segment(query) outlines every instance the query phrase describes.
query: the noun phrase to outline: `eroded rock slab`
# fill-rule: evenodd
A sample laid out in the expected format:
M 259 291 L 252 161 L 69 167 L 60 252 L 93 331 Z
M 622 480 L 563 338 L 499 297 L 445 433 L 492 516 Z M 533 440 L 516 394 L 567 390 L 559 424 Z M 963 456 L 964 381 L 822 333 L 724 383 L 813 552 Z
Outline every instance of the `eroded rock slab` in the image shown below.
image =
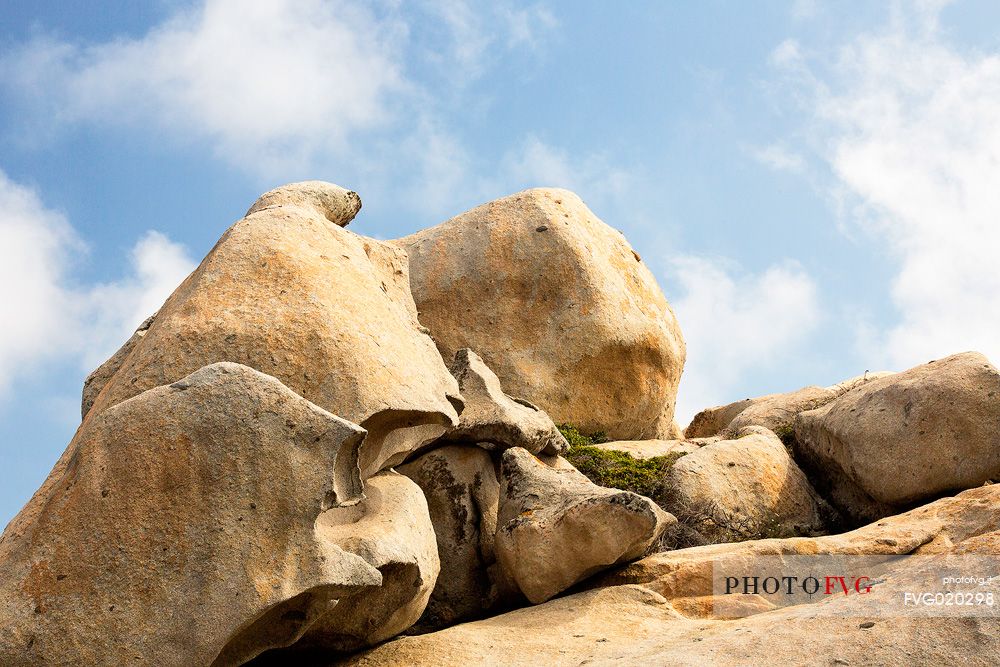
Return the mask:
M 114 375 L 128 357 L 137 342 L 145 335 L 155 318 L 154 314 L 143 321 L 129 339 L 107 360 L 87 376 L 84 383 L 81 405 L 81 417 L 85 418 L 97 397 L 106 384 Z
M 504 451 L 501 468 L 501 495 L 495 548 L 503 571 L 514 581 L 528 600 L 534 603 L 542 602 L 582 580 L 610 566 L 639 558 L 676 519 L 662 510 L 651 500 L 633 493 L 596 486 L 575 469 L 550 467 L 520 447 Z
M 673 420 L 676 393 L 686 353 L 678 322 L 651 273 L 620 232 L 602 223 L 573 192 L 556 189 L 531 189 L 491 202 L 395 242 L 409 254 L 413 294 L 423 323 L 429 327 L 444 358 L 450 359 L 460 348 L 473 348 L 497 375 L 506 390 L 539 406 L 558 423 L 570 423 L 587 433 L 602 432 L 615 439 L 672 438 L 679 433 Z
M 0 663 L 7 665 L 237 665 L 268 648 L 290 644 L 337 600 L 376 587 L 383 580 L 377 569 L 325 539 L 315 529 L 316 518 L 333 506 L 359 501 L 361 489 L 357 461 L 364 430 L 303 399 L 275 379 L 236 363 L 219 363 L 100 411 L 85 421 L 47 481 L 0 537 Z

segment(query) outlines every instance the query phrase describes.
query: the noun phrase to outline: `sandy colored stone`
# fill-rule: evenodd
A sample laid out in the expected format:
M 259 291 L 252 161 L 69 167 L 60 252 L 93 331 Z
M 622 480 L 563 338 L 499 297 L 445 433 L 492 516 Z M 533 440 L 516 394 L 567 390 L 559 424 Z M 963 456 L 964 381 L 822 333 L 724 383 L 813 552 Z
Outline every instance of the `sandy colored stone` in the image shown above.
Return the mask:
M 675 519 L 647 498 L 636 494 L 597 486 L 576 470 L 549 467 L 522 448 L 511 448 L 504 452 L 501 465 L 501 489 L 495 549 L 502 569 L 532 603 L 542 602 L 601 570 L 642 556 Z
M 444 358 L 451 358 L 461 347 L 474 349 L 499 378 L 506 391 L 541 407 L 557 423 L 571 423 L 585 433 L 603 432 L 616 439 L 672 438 L 676 433 L 673 417 L 677 389 L 685 357 L 685 346 L 677 320 L 648 268 L 620 233 L 600 221 L 576 195 L 563 189 L 530 189 L 480 206 L 436 226 L 396 241 L 410 255 L 410 281 L 422 323 L 429 328 Z
M 154 388 L 86 419 L 48 480 L 0 536 L 0 665 L 236 665 L 267 648 L 291 643 L 336 600 L 380 585 L 382 577 L 374 567 L 322 537 L 315 524 L 317 517 L 336 504 L 356 502 L 361 492 L 357 461 L 364 430 L 306 401 L 273 378 L 238 364 L 220 363 L 205 367 L 173 384 Z
M 933 544 L 953 543 L 948 550 L 958 553 L 964 545 L 981 548 L 995 536 L 1000 515 L 1000 490 L 985 486 L 843 535 L 714 545 L 652 555 L 598 581 L 607 586 L 556 599 L 536 606 L 417 637 L 403 637 L 346 660 L 346 665 L 376 667 L 400 664 L 450 667 L 462 665 L 718 665 L 890 665 L 894 666 L 959 664 L 983 667 L 994 664 L 1000 649 L 1000 623 L 994 614 L 968 618 L 925 618 L 865 615 L 871 603 L 856 596 L 835 599 L 828 602 L 775 608 L 764 601 L 740 597 L 727 606 L 753 615 L 735 620 L 717 620 L 706 613 L 720 601 L 710 599 L 712 561 L 725 556 L 790 553 L 807 555 L 820 552 L 890 554 L 918 552 Z M 904 560 L 895 578 L 875 597 L 899 596 L 899 588 L 926 583 L 927 579 L 908 571 Z M 987 589 L 1000 596 L 997 580 Z
M 737 438 L 708 444 L 680 458 L 669 468 L 664 477 L 662 504 L 682 522 L 695 530 L 708 542 L 728 542 L 766 537 L 812 534 L 825 528 L 822 502 L 803 473 L 791 458 L 780 440 L 770 430 L 755 426 L 743 429 Z
M 457 425 L 443 436 L 444 441 L 473 443 L 490 450 L 501 450 L 511 447 L 521 447 L 534 454 L 558 455 L 565 452 L 570 445 L 547 414 L 530 402 L 505 394 L 497 377 L 476 353 L 468 349 L 460 349 L 449 367 L 456 379 L 465 405 Z
M 423 493 L 410 479 L 393 471 L 384 471 L 365 481 L 365 499 L 353 506 L 333 508 L 321 514 L 316 522 L 316 531 L 320 538 L 360 557 L 381 573 L 382 585 L 341 601 L 313 623 L 297 643 L 279 654 L 292 662 L 299 655 L 316 651 L 349 651 L 376 644 L 400 633 L 412 626 L 422 615 L 438 577 L 440 567 L 434 530 Z
M 85 418 L 99 393 L 119 369 L 138 341 L 145 335 L 155 318 L 155 314 L 142 322 L 129 339 L 107 360 L 85 378 L 82 394 L 81 409 L 81 417 Z
M 464 619 L 481 617 L 496 605 L 505 594 L 509 596 L 512 591 L 505 591 L 499 577 L 494 546 L 500 487 L 490 454 L 479 447 L 452 445 L 437 448 L 398 468 L 399 472 L 413 479 L 424 492 L 434 527 L 441 564 L 441 571 L 424 616 L 418 624 L 422 630 L 436 629 Z
M 92 415 L 147 389 L 174 381 L 204 365 L 220 361 L 235 361 L 276 377 L 295 392 L 335 414 L 363 426 L 369 432 L 362 454 L 363 478 L 399 462 L 457 422 L 458 389 L 429 336 L 422 332 L 409 291 L 406 254 L 390 244 L 356 235 L 342 227 L 361 206 L 356 194 L 330 184 L 311 182 L 283 187 L 267 195 L 227 231 L 199 266 L 167 300 L 148 329 L 95 400 Z
M 1000 478 L 1000 372 L 981 354 L 971 352 L 958 354 L 862 384 L 819 409 L 801 413 L 795 422 L 796 453 L 815 479 L 826 480 L 830 489 L 817 489 L 856 520 L 871 520 L 941 494 L 977 486 L 988 480 Z

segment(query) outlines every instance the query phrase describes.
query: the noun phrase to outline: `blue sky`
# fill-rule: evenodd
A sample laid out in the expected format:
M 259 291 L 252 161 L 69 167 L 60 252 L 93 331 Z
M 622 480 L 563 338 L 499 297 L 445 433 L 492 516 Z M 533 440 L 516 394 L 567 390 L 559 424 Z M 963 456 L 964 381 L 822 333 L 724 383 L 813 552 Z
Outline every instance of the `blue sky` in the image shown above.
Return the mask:
M 551 3 L 383 2 L 240 0 L 76 3 L 8 0 L 0 12 L 0 298 L 5 314 L 0 332 L 0 526 L 8 521 L 40 483 L 78 426 L 81 382 L 166 296 L 260 193 L 285 182 L 318 177 L 359 191 L 365 206 L 351 228 L 379 238 L 398 237 L 525 186 L 562 186 L 575 190 L 607 223 L 622 230 L 651 267 L 677 312 L 688 343 L 689 358 L 678 400 L 682 422 L 704 406 L 811 384 L 827 385 L 869 369 L 899 369 L 969 348 L 1000 359 L 1000 272 L 995 267 L 1000 238 L 1000 4 L 985 1 L 892 3 L 850 2 Z

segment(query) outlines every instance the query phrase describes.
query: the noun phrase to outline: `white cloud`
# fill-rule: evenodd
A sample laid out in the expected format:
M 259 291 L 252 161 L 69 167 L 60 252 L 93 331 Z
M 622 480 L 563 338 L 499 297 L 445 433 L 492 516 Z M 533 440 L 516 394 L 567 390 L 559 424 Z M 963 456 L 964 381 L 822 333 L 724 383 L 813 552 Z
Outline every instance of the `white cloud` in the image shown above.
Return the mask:
M 403 28 L 391 20 L 380 21 L 354 3 L 313 0 L 209 0 L 201 7 L 180 12 L 139 39 L 120 39 L 89 46 L 42 40 L 33 42 L 3 63 L 3 77 L 26 94 L 44 97 L 63 120 L 119 124 L 124 122 L 169 131 L 176 137 L 192 141 L 208 140 L 230 162 L 261 161 L 288 164 L 311 158 L 318 151 L 343 150 L 351 134 L 384 124 L 390 115 L 387 98 L 405 87 L 400 70 L 397 46 Z
M 3 324 L 0 328 L 0 391 L 7 389 L 17 371 L 29 371 L 34 362 L 56 355 L 71 333 L 63 326 L 71 305 L 63 286 L 64 276 L 63 267 L 68 256 L 79 247 L 79 242 L 63 216 L 45 207 L 33 191 L 13 182 L 0 170 L 0 301 L 3 305 Z
M 816 288 L 812 280 L 797 263 L 790 262 L 772 265 L 760 274 L 743 273 L 721 260 L 697 256 L 679 256 L 671 260 L 671 282 L 680 286 L 683 296 L 671 300 L 687 342 L 687 360 L 678 395 L 677 417 L 682 427 L 701 409 L 746 397 L 731 395 L 750 375 L 784 360 L 811 334 L 821 319 Z
M 71 361 L 87 372 L 112 353 L 148 315 L 152 314 L 194 266 L 184 249 L 156 231 L 148 232 L 133 248 L 130 259 L 133 274 L 113 282 L 91 286 L 73 285 L 68 270 L 86 252 L 86 248 L 63 215 L 46 207 L 34 191 L 12 181 L 0 170 L 0 299 L 4 306 L 4 326 L 0 328 L 0 396 L 14 380 L 46 362 Z
M 897 267 L 890 291 L 899 319 L 866 336 L 868 359 L 875 365 L 905 367 L 961 350 L 978 349 L 1000 362 L 1000 273 L 997 269 L 997 254 L 1000 249 L 1000 119 L 1000 53 L 965 53 L 947 43 L 937 24 L 941 3 L 925 3 L 914 10 L 897 9 L 887 31 L 857 38 L 845 45 L 829 70 L 823 53 L 808 63 L 809 77 L 795 76 L 798 88 L 808 87 L 814 137 L 823 149 L 839 188 L 853 195 L 855 222 L 886 248 L 886 261 Z
M 443 138 L 441 98 L 458 107 L 469 106 L 452 99 L 506 53 L 537 50 L 557 23 L 542 6 L 515 7 L 505 3 L 481 8 L 461 0 L 400 4 L 391 1 L 364 3 L 351 0 L 206 0 L 176 13 L 140 37 L 119 38 L 96 44 L 82 44 L 41 37 L 9 52 L 0 62 L 0 82 L 41 111 L 26 116 L 50 120 L 56 127 L 81 123 L 133 128 L 180 143 L 209 146 L 218 157 L 254 175 L 265 177 L 341 166 L 346 159 L 363 170 L 380 171 L 403 160 L 398 145 Z M 441 161 L 426 151 L 414 157 Z

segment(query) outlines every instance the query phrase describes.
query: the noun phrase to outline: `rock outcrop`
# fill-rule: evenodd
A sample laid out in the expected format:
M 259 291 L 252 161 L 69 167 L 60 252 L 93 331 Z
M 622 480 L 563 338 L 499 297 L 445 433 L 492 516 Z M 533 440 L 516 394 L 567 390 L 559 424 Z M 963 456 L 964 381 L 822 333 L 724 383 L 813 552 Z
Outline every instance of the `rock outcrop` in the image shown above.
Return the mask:
M 502 458 L 500 503 L 495 547 L 501 567 L 532 603 L 542 602 L 599 571 L 643 555 L 668 527 L 677 520 L 650 500 L 637 494 L 596 486 L 575 469 L 555 468 L 546 465 L 522 448 L 513 448 L 505 451 Z
M 557 189 L 532 189 L 490 202 L 433 227 L 396 241 L 410 255 L 410 282 L 422 323 L 428 327 L 445 359 L 464 347 L 474 349 L 498 376 L 506 391 L 539 406 L 558 423 L 571 423 L 587 433 L 602 432 L 615 439 L 671 438 L 679 433 L 673 420 L 676 393 L 685 357 L 685 347 L 677 320 L 650 272 L 622 235 L 599 220 L 574 193 Z
M 293 643 L 332 602 L 380 586 L 379 570 L 323 538 L 314 524 L 324 510 L 359 501 L 358 449 L 365 432 L 296 395 L 276 379 L 237 364 L 219 363 L 100 411 L 82 425 L 48 481 L 6 529 L 0 541 L 0 664 L 15 666 L 48 664 L 237 665 L 266 649 Z
M 1000 646 L 1000 437 L 1000 373 L 982 355 L 966 352 L 895 375 L 867 373 L 835 385 L 764 396 L 702 411 L 681 438 L 673 408 L 686 349 L 673 313 L 638 254 L 569 191 L 539 188 L 496 200 L 410 237 L 384 243 L 345 229 L 362 205 L 356 192 L 311 180 L 280 187 L 260 197 L 159 309 L 84 383 L 81 427 L 39 490 L 0 536 L 0 665 L 350 665 L 811 664 L 995 664 Z M 906 606 L 905 593 L 955 591 L 955 575 L 994 604 L 936 609 Z M 826 590 L 784 591 L 786 575 L 826 578 Z M 833 585 L 841 573 L 865 579 L 853 587 Z M 838 536 L 826 533 L 872 519 L 876 522 Z M 728 590 L 753 579 L 753 590 Z
M 748 427 L 740 431 L 737 438 L 708 444 L 678 459 L 665 473 L 662 504 L 681 521 L 698 532 L 705 543 L 812 534 L 825 529 L 824 505 L 803 473 L 791 458 L 780 440 L 770 431 L 761 427 Z
M 458 388 L 430 339 L 421 329 L 410 293 L 406 254 L 394 246 L 357 235 L 343 228 L 361 206 L 357 195 L 334 185 L 314 181 L 286 186 L 263 196 L 244 218 L 231 227 L 194 272 L 177 288 L 96 398 L 90 411 L 94 414 L 153 387 L 173 382 L 202 366 L 219 361 L 238 362 L 274 376 L 298 394 L 337 415 L 363 426 L 368 432 L 361 463 L 363 478 L 398 463 L 457 423 Z
M 397 664 L 451 666 L 474 664 L 533 665 L 537 664 L 574 665 L 662 664 L 667 665 L 744 665 L 764 662 L 781 665 L 865 665 L 960 664 L 987 667 L 1000 649 L 1000 620 L 991 612 L 957 618 L 916 616 L 896 613 L 869 614 L 880 605 L 900 604 L 900 589 L 928 582 L 910 561 L 902 560 L 881 589 L 874 586 L 871 598 L 844 595 L 825 602 L 782 607 L 744 605 L 744 612 L 759 611 L 737 621 L 714 619 L 704 611 L 711 610 L 712 568 L 717 559 L 819 553 L 891 555 L 945 549 L 955 554 L 993 544 L 1000 517 L 1000 487 L 985 487 L 945 499 L 904 515 L 840 536 L 775 540 L 706 546 L 652 555 L 595 582 L 603 586 L 482 621 L 458 625 L 436 633 L 398 639 L 345 661 L 354 667 L 378 667 Z M 526 628 L 558 628 L 558 646 L 554 651 L 551 632 L 526 632 Z M 1000 598 L 1000 581 L 996 578 L 982 589 Z
M 1000 374 L 981 353 L 961 353 L 858 386 L 820 409 L 801 413 L 794 424 L 798 455 L 816 478 L 827 479 L 829 499 L 856 520 L 873 520 L 946 492 L 973 487 L 1000 476 Z
M 437 548 L 441 563 L 441 571 L 424 616 L 419 622 L 420 629 L 437 629 L 461 620 L 482 617 L 502 599 L 512 597 L 499 575 L 494 546 L 494 536 L 496 532 L 500 487 L 490 454 L 478 447 L 450 445 L 438 448 L 398 468 L 399 472 L 411 478 L 424 491 L 437 541 Z
M 503 392 L 500 381 L 476 353 L 468 349 L 461 349 L 456 354 L 449 370 L 456 377 L 464 404 L 458 425 L 447 432 L 442 440 L 456 442 L 475 443 L 484 448 L 492 450 L 501 450 L 515 446 L 523 448 L 534 454 L 557 455 L 565 452 L 568 448 L 568 443 L 547 414 L 532 404 L 522 399 L 510 397 Z

